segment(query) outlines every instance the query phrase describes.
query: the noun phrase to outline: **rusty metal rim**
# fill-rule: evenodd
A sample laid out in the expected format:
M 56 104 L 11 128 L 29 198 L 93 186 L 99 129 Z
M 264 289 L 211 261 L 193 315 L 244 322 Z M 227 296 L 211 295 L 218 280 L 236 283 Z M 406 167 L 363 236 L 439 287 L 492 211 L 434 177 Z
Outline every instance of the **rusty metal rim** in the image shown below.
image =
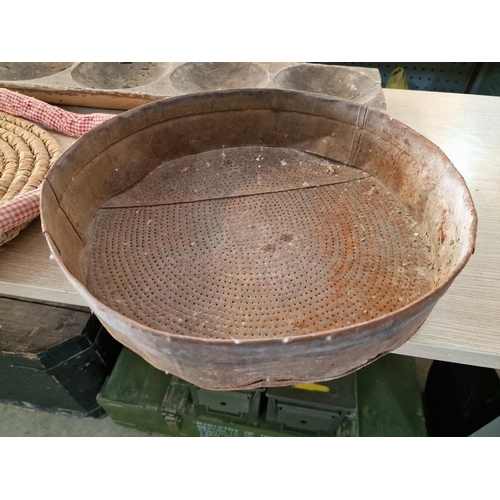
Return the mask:
M 195 99 L 203 100 L 215 96 L 231 96 L 243 92 L 258 94 L 260 93 L 264 94 L 275 93 L 278 100 L 281 95 L 301 95 L 305 94 L 316 99 L 345 102 L 361 108 L 369 108 L 369 106 L 335 96 L 331 96 L 303 91 L 278 89 L 256 88 L 257 89 L 235 90 L 223 90 L 202 92 L 173 97 L 166 99 L 160 99 L 129 110 L 114 116 L 93 129 L 87 132 L 86 136 L 98 135 L 109 128 L 113 128 L 115 123 L 125 117 L 127 119 L 144 112 L 143 110 L 156 105 L 162 101 L 172 103 L 187 101 Z M 109 144 L 98 152 L 94 157 L 88 159 L 75 174 L 75 179 L 83 169 L 103 152 L 112 147 L 117 143 L 140 132 L 164 122 L 181 118 L 185 118 L 194 115 L 189 113 L 167 120 L 162 120 L 150 123 L 146 126 L 137 128 L 132 132 L 126 135 L 121 136 L 117 141 Z M 206 114 L 213 114 L 228 111 L 226 110 L 208 110 L 205 112 L 196 111 L 195 115 Z M 255 110 L 263 110 L 267 111 L 271 110 L 280 111 L 279 107 L 255 107 L 250 109 Z M 78 146 L 79 141 L 75 141 L 63 154 L 69 153 Z M 300 111 L 301 114 L 313 116 L 322 116 L 313 111 Z M 370 108 L 373 111 L 380 113 L 387 114 L 388 113 Z

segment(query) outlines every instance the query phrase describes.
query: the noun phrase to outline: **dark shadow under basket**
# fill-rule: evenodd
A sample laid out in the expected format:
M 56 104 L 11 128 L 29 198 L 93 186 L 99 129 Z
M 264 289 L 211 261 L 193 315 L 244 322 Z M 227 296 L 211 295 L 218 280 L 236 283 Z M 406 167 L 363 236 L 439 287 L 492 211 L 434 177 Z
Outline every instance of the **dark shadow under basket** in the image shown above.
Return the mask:
M 466 184 L 446 156 L 430 141 L 382 112 L 339 99 L 294 91 L 260 89 L 203 93 L 155 102 L 122 114 L 92 130 L 65 152 L 50 172 L 42 192 L 42 226 L 52 251 L 65 274 L 112 335 L 156 367 L 204 388 L 220 390 L 275 386 L 332 379 L 346 374 L 403 344 L 414 334 L 469 259 L 475 246 L 476 214 Z

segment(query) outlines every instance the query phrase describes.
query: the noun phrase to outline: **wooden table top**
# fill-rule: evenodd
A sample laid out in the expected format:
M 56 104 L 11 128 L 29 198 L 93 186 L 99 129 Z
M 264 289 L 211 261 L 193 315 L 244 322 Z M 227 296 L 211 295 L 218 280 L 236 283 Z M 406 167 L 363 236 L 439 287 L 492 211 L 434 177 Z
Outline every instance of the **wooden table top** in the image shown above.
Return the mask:
M 478 214 L 478 230 L 475 254 L 417 333 L 395 353 L 495 368 L 500 369 L 500 97 L 386 89 L 387 113 L 405 123 L 431 140 L 441 148 L 464 177 L 471 192 Z M 50 253 L 37 219 L 15 239 L 0 248 L 0 294 L 78 305 L 85 304 L 72 288 L 54 261 L 50 259 Z M 75 139 L 54 134 L 63 148 L 67 148 Z

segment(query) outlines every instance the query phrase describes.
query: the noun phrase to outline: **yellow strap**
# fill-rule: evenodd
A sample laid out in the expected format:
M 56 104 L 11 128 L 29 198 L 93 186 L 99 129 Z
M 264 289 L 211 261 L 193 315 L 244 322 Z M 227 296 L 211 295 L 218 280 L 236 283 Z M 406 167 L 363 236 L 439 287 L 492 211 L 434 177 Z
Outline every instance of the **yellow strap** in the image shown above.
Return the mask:
M 330 388 L 324 385 L 316 384 L 313 383 L 309 384 L 298 384 L 293 386 L 294 388 L 304 390 L 327 393 L 330 392 Z

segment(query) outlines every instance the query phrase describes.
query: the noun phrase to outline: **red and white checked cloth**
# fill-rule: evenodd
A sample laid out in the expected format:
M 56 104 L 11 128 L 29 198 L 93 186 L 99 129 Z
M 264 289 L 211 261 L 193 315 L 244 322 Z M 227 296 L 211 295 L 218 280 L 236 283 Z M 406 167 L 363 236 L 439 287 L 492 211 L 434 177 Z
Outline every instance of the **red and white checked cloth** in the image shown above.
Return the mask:
M 83 115 L 66 111 L 31 97 L 20 94 L 0 87 L 0 111 L 32 121 L 44 128 L 50 129 L 74 137 L 79 137 L 97 125 L 111 118 L 109 114 L 98 113 Z M 0 205 L 0 241 L 3 234 L 11 229 L 31 220 L 39 215 L 39 209 L 41 186 L 36 189 L 15 198 Z
M 97 113 L 84 115 L 73 113 L 51 105 L 34 98 L 17 93 L 6 89 L 0 88 L 0 111 L 16 116 L 21 117 L 38 124 L 44 128 L 50 129 L 72 137 L 79 137 L 97 125 L 112 117 L 108 114 Z

